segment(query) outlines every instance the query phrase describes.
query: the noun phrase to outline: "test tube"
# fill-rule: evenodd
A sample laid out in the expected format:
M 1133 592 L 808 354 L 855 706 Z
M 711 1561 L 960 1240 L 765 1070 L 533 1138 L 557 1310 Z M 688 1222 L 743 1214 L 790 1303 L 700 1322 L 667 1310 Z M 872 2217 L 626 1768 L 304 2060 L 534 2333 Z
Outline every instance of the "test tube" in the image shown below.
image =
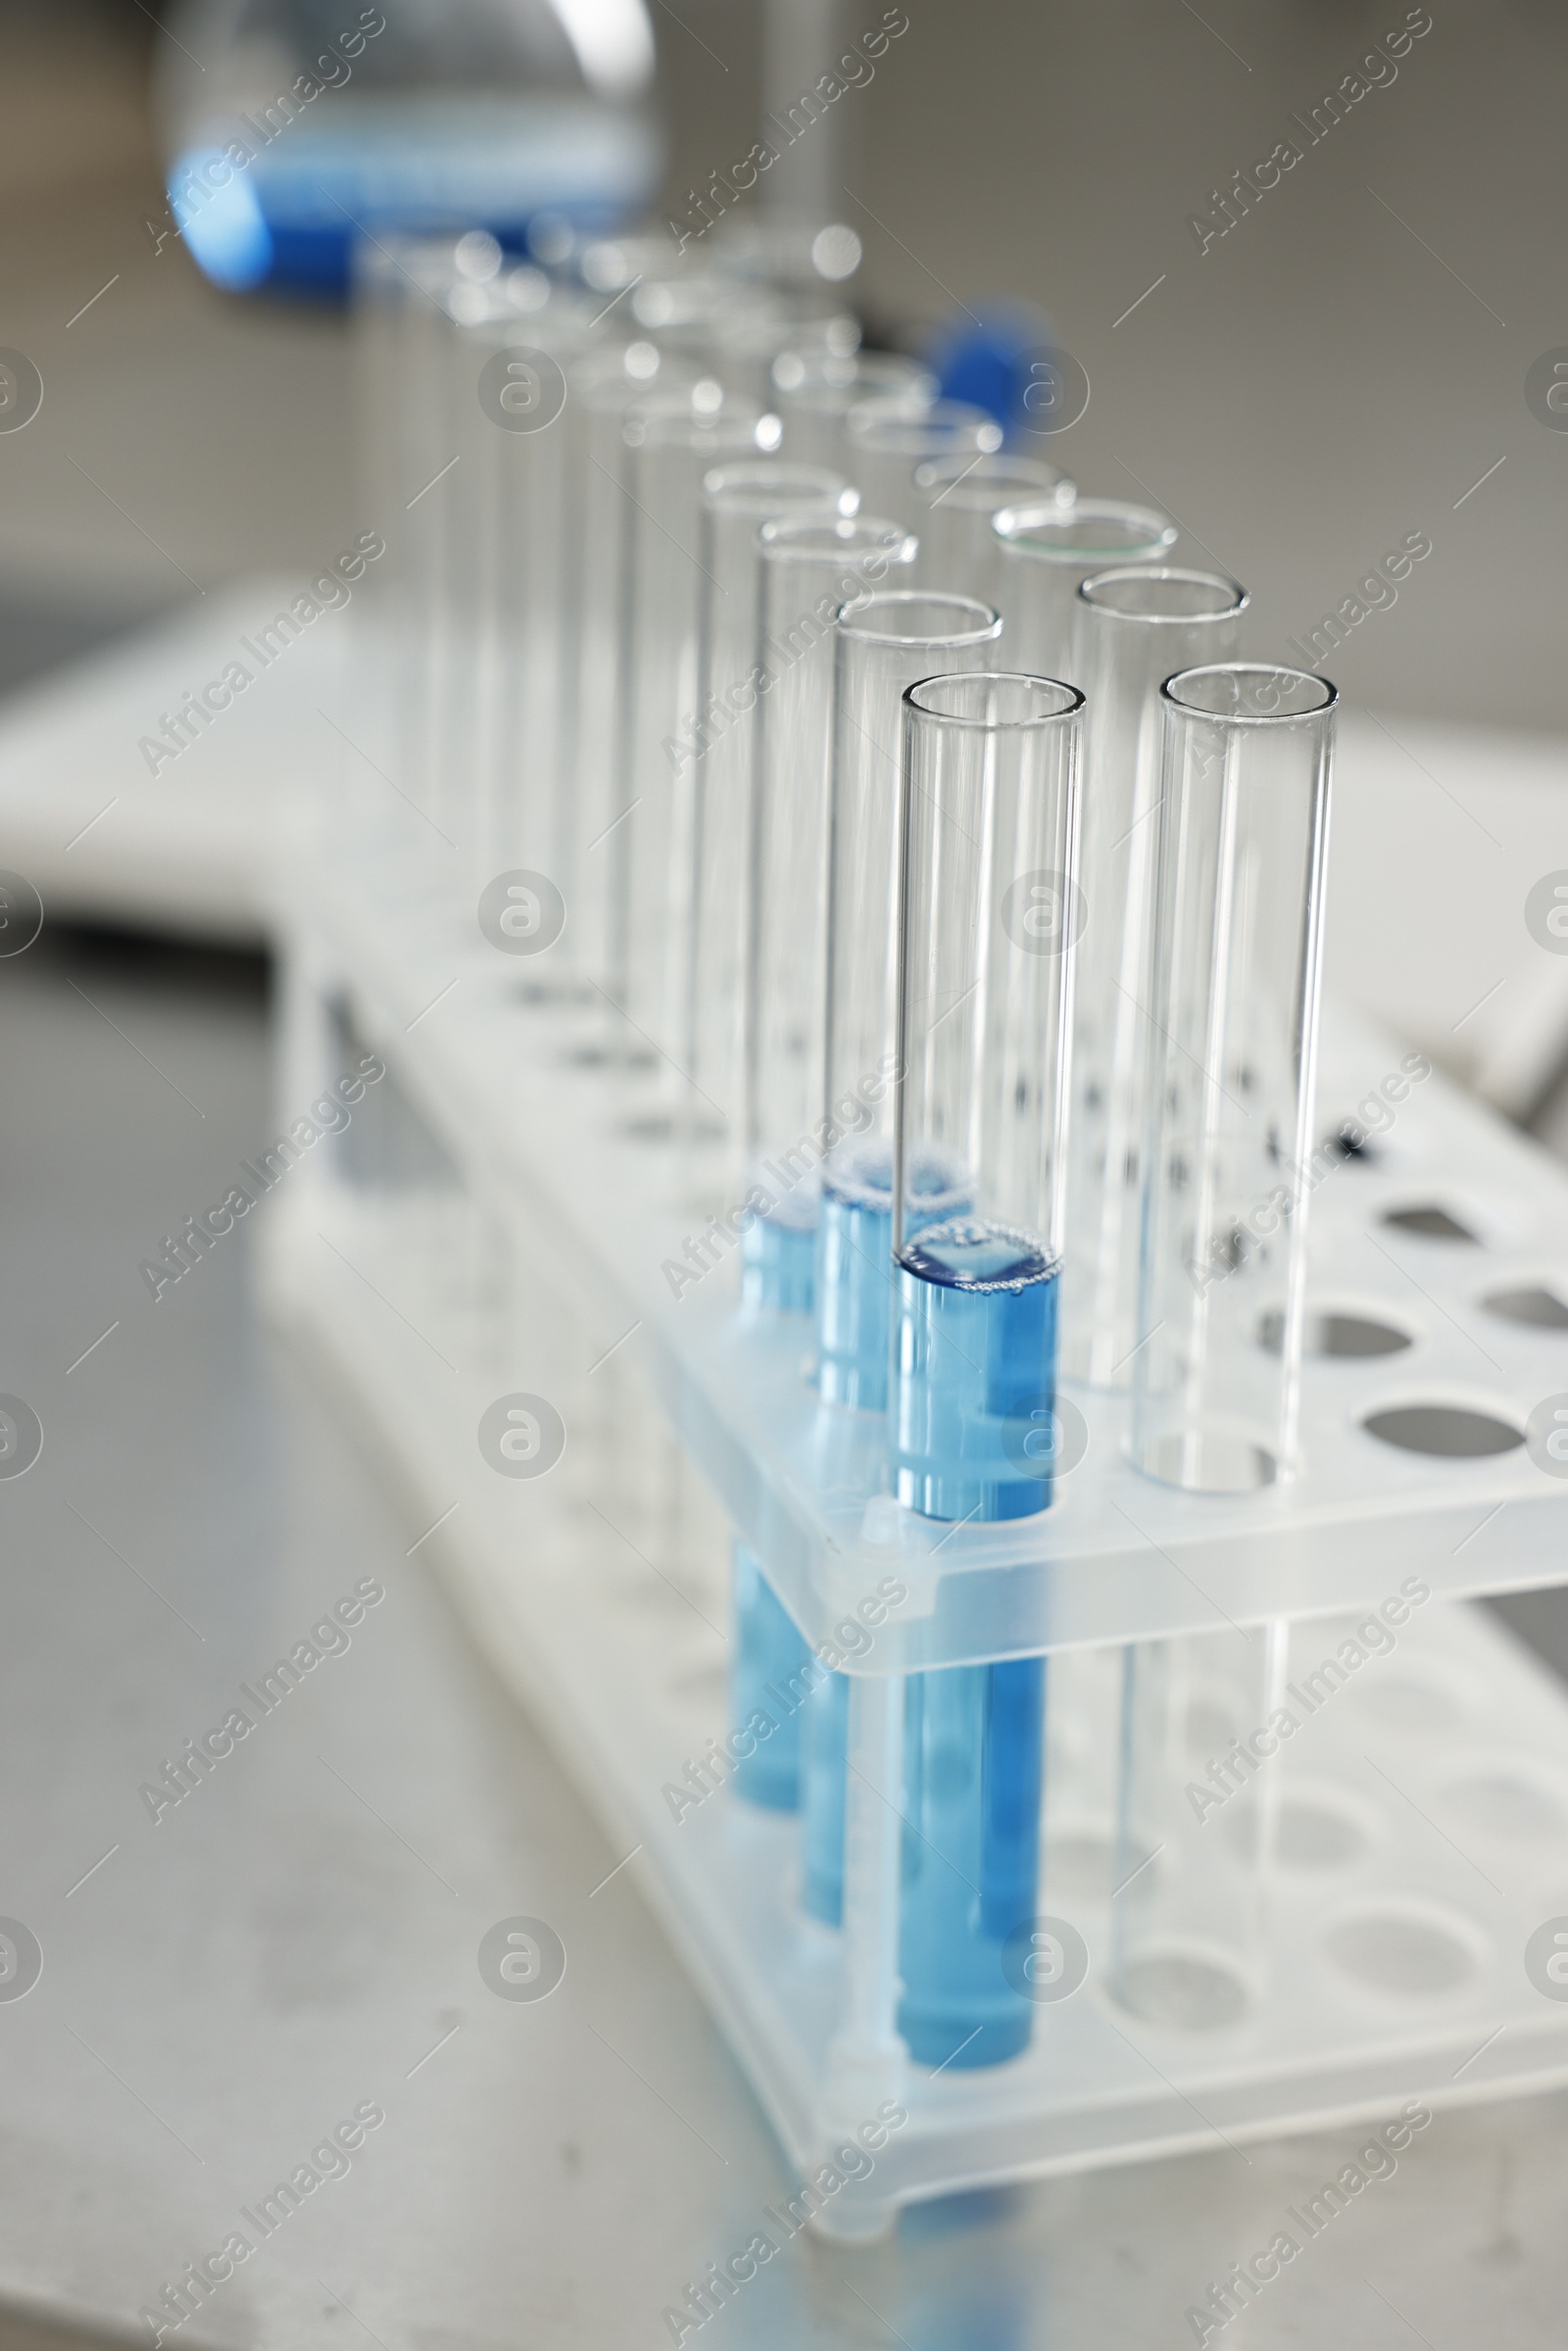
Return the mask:
M 904 694 L 919 678 L 992 665 L 1003 627 L 994 610 L 967 596 L 896 589 L 859 597 L 839 614 L 835 655 L 835 737 L 829 817 L 823 1115 L 829 1132 L 841 1134 L 824 1160 L 816 1282 L 819 1394 L 829 1402 L 877 1413 L 886 1410 L 892 1264 L 893 1148 L 898 1003 L 897 924 Z M 929 1218 L 962 1204 L 934 1160 L 920 1174 Z
M 1167 678 L 1155 889 L 1153 1032 L 1148 1080 L 1142 1264 L 1129 1445 L 1132 1461 L 1146 1474 L 1189 1491 L 1242 1494 L 1291 1477 L 1296 1461 L 1317 1026 L 1336 689 L 1317 674 L 1236 662 L 1191 668 Z
M 921 552 L 918 567 L 922 578 L 936 587 L 967 593 L 995 605 L 999 557 L 991 522 L 998 512 L 1027 503 L 1053 502 L 1069 507 L 1076 497 L 1075 486 L 1062 472 L 1041 461 L 1000 452 L 977 457 L 967 454 L 925 461 L 913 473 Z
M 1114 501 L 1078 497 L 1066 508 L 1053 501 L 1004 509 L 995 516 L 992 528 L 997 541 L 996 601 L 1006 627 L 1009 656 L 1023 666 L 1049 674 L 1061 674 L 1072 659 L 1076 590 L 1084 578 L 1110 567 L 1163 562 L 1176 542 L 1177 526 L 1154 509 Z
M 869 517 L 832 519 L 798 516 L 767 521 L 760 529 L 758 667 L 767 681 L 757 714 L 747 923 L 745 1126 L 753 1200 L 766 1203 L 743 1235 L 745 1310 L 756 1317 L 804 1316 L 810 1311 L 817 1206 L 817 1123 L 821 1106 L 823 909 L 827 788 L 832 747 L 832 661 L 835 613 L 873 582 L 908 571 L 915 542 L 897 525 Z M 737 1729 L 761 1707 L 779 1724 L 737 1768 L 733 1785 L 744 1799 L 776 1809 L 794 1809 L 799 1801 L 803 1709 L 813 1677 L 806 1643 L 750 1551 L 737 1543 L 731 1708 Z
M 776 355 L 771 371 L 773 398 L 783 423 L 785 453 L 800 462 L 816 463 L 854 471 L 846 424 L 851 411 L 870 401 L 893 405 L 911 417 L 928 412 L 940 396 L 937 377 L 917 363 L 899 354 L 861 351 L 848 358 L 816 350 L 801 349 L 792 344 Z
M 1054 1430 L 1055 1302 L 1062 1236 L 1064 1108 L 1071 1020 L 1071 934 L 1030 925 L 1043 893 L 1070 900 L 1076 861 L 1080 692 L 1054 679 L 985 673 L 928 679 L 907 689 L 902 870 L 893 1253 L 897 1270 L 891 1437 L 899 1500 L 932 1518 L 993 1521 L 1034 1514 L 1050 1505 Z M 913 1674 L 906 1685 L 899 2027 L 918 2062 L 966 2068 L 1003 2062 L 1028 2044 L 1034 2011 L 1019 1971 L 1004 1966 L 1007 1942 L 1036 1916 L 1045 1694 L 1045 1662 L 1036 1656 Z M 912 1180 L 926 1155 L 964 1166 L 969 1206 L 962 1214 L 929 1226 Z
M 628 634 L 631 677 L 628 734 L 621 769 L 626 799 L 615 836 L 624 953 L 618 1000 L 636 1043 L 656 1054 L 673 1118 L 689 1117 L 695 1098 L 681 1061 L 680 992 L 692 908 L 694 777 L 679 749 L 696 724 L 701 570 L 701 482 L 715 465 L 767 453 L 777 442 L 777 420 L 730 398 L 707 377 L 686 394 L 658 395 L 626 417 L 630 458 L 630 597 L 622 615 Z
M 1113 2000 L 1147 2024 L 1181 2032 L 1216 2031 L 1242 2024 L 1265 1990 L 1266 1924 L 1281 1793 L 1276 1712 L 1285 1705 L 1289 1626 L 1280 1619 L 1266 1625 L 1129 1644 L 1124 1653 L 1120 1801 L 1106 1980 Z
M 701 523 L 696 723 L 679 756 L 692 769 L 694 800 L 694 919 L 685 984 L 683 1062 L 694 1078 L 700 1118 L 723 1145 L 716 1167 L 729 1208 L 739 1198 L 737 1152 L 742 1149 L 745 947 L 755 717 L 760 695 L 759 533 L 764 522 L 792 515 L 830 520 L 854 514 L 858 500 L 840 475 L 828 469 L 760 459 L 717 467 L 704 480 Z
M 849 470 L 867 505 L 898 519 L 917 532 L 922 518 L 914 488 L 914 474 L 919 465 L 942 458 L 982 456 L 1001 449 L 1003 428 L 986 412 L 969 404 L 938 399 L 917 416 L 908 415 L 904 402 L 869 400 L 851 409 L 846 420 Z
M 1175 670 L 1233 659 L 1248 596 L 1236 582 L 1216 574 L 1151 564 L 1117 568 L 1089 577 L 1078 589 L 1073 676 L 1085 691 L 1083 826 L 1080 871 L 1084 928 L 1077 955 L 1062 1311 L 1062 1361 L 1065 1372 L 1101 1389 L 1130 1386 L 1136 1342 L 1143 1147 L 1152 986 L 1152 894 L 1164 709 L 1158 688 Z
M 621 965 L 616 825 L 630 799 L 618 763 L 629 735 L 629 682 L 621 653 L 631 643 L 630 465 L 625 429 L 628 414 L 656 391 L 681 390 L 689 394 L 698 377 L 644 337 L 612 349 L 586 353 L 569 373 L 564 456 L 567 478 L 567 548 L 575 567 L 577 627 L 566 638 L 563 690 L 566 701 L 568 740 L 564 750 L 570 812 L 568 921 L 562 943 L 571 966 L 602 1000 L 614 994 Z

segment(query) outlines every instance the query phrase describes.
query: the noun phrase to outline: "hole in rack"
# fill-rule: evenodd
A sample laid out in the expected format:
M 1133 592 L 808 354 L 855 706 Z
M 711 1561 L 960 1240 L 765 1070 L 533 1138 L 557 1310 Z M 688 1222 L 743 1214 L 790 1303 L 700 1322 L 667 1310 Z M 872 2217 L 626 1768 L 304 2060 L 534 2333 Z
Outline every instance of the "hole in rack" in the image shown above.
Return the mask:
M 1399 1449 L 1434 1457 L 1478 1458 L 1513 1451 L 1525 1443 L 1524 1433 L 1512 1423 L 1473 1407 L 1433 1404 L 1413 1404 L 1386 1409 L 1368 1416 L 1360 1425 L 1381 1442 Z
M 1462 1682 L 1440 1674 L 1406 1669 L 1394 1671 L 1380 1670 L 1375 1680 L 1369 1676 L 1352 1684 L 1348 1695 L 1357 1710 L 1390 1730 L 1402 1735 L 1432 1739 L 1451 1736 L 1462 1728 L 1473 1711 Z
M 1115 1847 L 1114 1832 L 1109 1826 L 1101 1829 L 1085 1822 L 1053 1829 L 1048 1826 L 1045 1866 L 1048 1885 L 1064 1896 L 1103 1900 L 1110 1890 Z
M 1446 1785 L 1439 1792 L 1439 1807 L 1462 1831 L 1480 1837 L 1521 1843 L 1549 1843 L 1559 1848 L 1568 1831 L 1568 1815 L 1561 1793 L 1526 1767 L 1499 1766 L 1474 1771 Z
M 1349 1311 L 1320 1310 L 1307 1313 L 1304 1324 L 1304 1351 L 1311 1356 L 1341 1358 L 1376 1357 L 1402 1350 L 1412 1344 L 1409 1334 L 1391 1323 Z M 1258 1345 L 1274 1354 L 1281 1353 L 1285 1317 L 1279 1309 L 1264 1313 L 1257 1328 Z
M 1486 1311 L 1515 1323 L 1543 1330 L 1568 1331 L 1568 1303 L 1551 1289 L 1540 1284 L 1491 1293 L 1481 1301 Z
M 1305 1874 L 1347 1869 L 1361 1859 L 1370 1842 L 1369 1830 L 1356 1807 L 1326 1790 L 1294 1790 L 1284 1795 L 1279 1812 L 1276 1850 L 1281 1867 Z M 1238 1826 L 1238 1841 L 1248 1824 Z
M 1171 1429 L 1152 1438 L 1134 1457 L 1140 1471 L 1163 1483 L 1192 1492 L 1238 1494 L 1256 1492 L 1276 1482 L 1277 1468 L 1271 1453 L 1243 1437 L 1220 1431 L 1190 1427 Z
M 1461 1920 L 1392 1908 L 1380 1911 L 1368 1910 L 1341 1919 L 1328 1932 L 1324 1944 L 1331 1958 L 1347 1974 L 1381 1992 L 1434 1996 L 1452 1990 L 1477 1973 L 1478 1959 L 1473 1937 Z
M 1122 1970 L 1116 2003 L 1146 2024 L 1180 2032 L 1214 2032 L 1242 2023 L 1252 2001 L 1249 1985 L 1232 1966 L 1201 1950 L 1172 1945 L 1162 1949 L 1152 1948 L 1129 1961 Z
M 1437 1204 L 1420 1204 L 1385 1212 L 1380 1221 L 1386 1226 L 1422 1237 L 1452 1243 L 1478 1245 L 1478 1236 L 1447 1210 Z

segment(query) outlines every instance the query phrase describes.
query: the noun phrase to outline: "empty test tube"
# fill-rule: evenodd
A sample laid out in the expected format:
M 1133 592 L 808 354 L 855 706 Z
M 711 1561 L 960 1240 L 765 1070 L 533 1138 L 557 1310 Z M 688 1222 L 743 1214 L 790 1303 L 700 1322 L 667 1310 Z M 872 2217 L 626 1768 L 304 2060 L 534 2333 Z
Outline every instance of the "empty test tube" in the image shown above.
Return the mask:
M 932 1518 L 992 1521 L 1035 1513 L 1051 1503 L 1055 1434 L 1055 1300 L 1062 1233 L 1063 1125 L 1071 1010 L 1071 928 L 1031 924 L 1043 893 L 1069 903 L 1075 886 L 1080 693 L 1054 680 L 996 673 L 928 679 L 907 689 L 898 1050 L 903 1072 L 895 1124 L 896 1334 L 890 1432 L 899 1499 Z M 1018 2053 L 1031 2036 L 1032 2001 L 1004 1961 L 1010 1936 L 1029 1931 L 1036 1909 L 1045 1693 L 1044 1660 L 1024 1658 L 914 1674 L 906 1685 L 899 2024 L 913 2055 L 926 2065 L 985 2066 Z M 963 1166 L 968 1209 L 933 1227 L 909 1180 L 927 1156 Z
M 1201 661 L 1232 660 L 1248 597 L 1237 583 L 1218 575 L 1152 564 L 1122 567 L 1089 577 L 1078 590 L 1073 676 L 1086 693 L 1081 869 L 1085 923 L 1077 955 L 1062 1311 L 1062 1360 L 1067 1373 L 1102 1388 L 1130 1386 L 1136 1343 L 1143 1152 L 1152 990 L 1152 904 L 1164 709 L 1159 690 L 1166 676 Z
M 631 684 L 621 769 L 624 817 L 614 834 L 624 918 L 624 962 L 619 1000 L 634 1037 L 658 1056 L 675 1117 L 688 1118 L 695 1099 L 681 1064 L 681 986 L 692 907 L 694 766 L 680 755 L 696 721 L 702 481 L 714 466 L 767 453 L 777 442 L 777 419 L 760 416 L 753 405 L 732 402 L 711 379 L 704 378 L 688 393 L 658 394 L 628 415 L 630 595 L 622 616 L 629 643 Z
M 999 556 L 991 522 L 1001 510 L 1049 500 L 1069 507 L 1076 497 L 1075 486 L 1062 472 L 1041 461 L 999 452 L 978 457 L 968 454 L 926 461 L 917 466 L 913 478 L 921 550 L 918 566 L 921 579 L 937 588 L 966 593 L 994 606 Z
M 1304 1300 L 1306 1215 L 1313 1179 L 1313 1097 L 1336 689 L 1321 676 L 1238 662 L 1186 669 L 1163 683 L 1164 742 L 1156 872 L 1152 1053 L 1147 1087 L 1144 1231 L 1130 1448 L 1135 1465 L 1152 1477 L 1196 1492 L 1244 1493 L 1288 1477 L 1294 1471 Z
M 914 487 L 914 474 L 920 465 L 943 458 L 971 457 L 997 452 L 1003 442 L 1002 428 L 985 411 L 965 403 L 937 399 L 917 416 L 909 415 L 904 402 L 873 399 L 852 408 L 846 419 L 847 468 L 868 508 L 895 517 L 917 533 L 922 519 Z
M 940 397 L 936 376 L 915 362 L 898 354 L 858 352 L 850 358 L 790 344 L 775 357 L 771 370 L 772 402 L 782 418 L 784 452 L 795 461 L 851 468 L 847 422 L 851 411 L 871 400 L 893 404 L 910 416 L 926 413 Z
M 763 459 L 714 468 L 703 484 L 699 567 L 700 622 L 694 727 L 677 754 L 693 774 L 694 918 L 684 990 L 682 1061 L 694 1080 L 699 1120 L 721 1148 L 710 1156 L 726 1209 L 738 1200 L 743 1144 L 742 1059 L 745 1035 L 745 952 L 753 769 L 761 675 L 759 665 L 760 570 L 759 534 L 763 523 L 788 515 L 831 520 L 854 514 L 858 499 L 840 475 L 828 469 Z
M 1004 509 L 993 518 L 998 550 L 994 596 L 1006 627 L 1009 659 L 1043 674 L 1065 675 L 1073 652 L 1076 590 L 1085 577 L 1107 568 L 1165 562 L 1178 536 L 1175 524 L 1154 509 L 1080 496 L 1065 508 L 1054 501 Z

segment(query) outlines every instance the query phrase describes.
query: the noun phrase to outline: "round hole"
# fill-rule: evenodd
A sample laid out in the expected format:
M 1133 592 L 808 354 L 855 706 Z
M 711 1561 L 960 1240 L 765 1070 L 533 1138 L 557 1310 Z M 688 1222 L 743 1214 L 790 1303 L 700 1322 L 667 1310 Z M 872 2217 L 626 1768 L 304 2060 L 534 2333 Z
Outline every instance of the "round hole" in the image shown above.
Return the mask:
M 1325 1793 L 1298 1791 L 1287 1794 L 1282 1800 L 1278 1822 L 1276 1849 L 1281 1867 L 1304 1873 L 1326 1872 L 1348 1868 L 1362 1858 L 1369 1841 L 1366 1826 L 1351 1807 Z
M 1206 1758 L 1224 1751 L 1240 1728 L 1235 1709 L 1218 1696 L 1196 1691 L 1187 1705 L 1185 1730 L 1189 1754 L 1196 1758 Z
M 1427 1738 L 1446 1737 L 1461 1728 L 1469 1712 L 1461 1692 L 1446 1681 L 1414 1673 L 1380 1671 L 1350 1685 L 1354 1700 L 1364 1713 L 1393 1732 Z
M 1112 1831 L 1075 1824 L 1049 1834 L 1046 1862 L 1047 1881 L 1056 1895 L 1104 1900 L 1110 1886 L 1114 1843 Z
M 1316 1311 L 1305 1315 L 1303 1341 L 1305 1353 L 1319 1357 L 1353 1358 L 1381 1356 L 1402 1350 L 1412 1345 L 1409 1335 L 1392 1324 L 1360 1314 L 1342 1311 Z M 1258 1343 L 1273 1354 L 1282 1351 L 1284 1313 L 1272 1309 L 1261 1318 L 1258 1328 Z
M 1121 2007 L 1144 2022 L 1164 2029 L 1187 2032 L 1219 2031 L 1243 2021 L 1251 2002 L 1248 1984 L 1229 1964 L 1200 1950 L 1172 1946 L 1141 1953 L 1123 1968 L 1117 1997 Z
M 1525 1326 L 1559 1332 L 1568 1330 L 1568 1303 L 1552 1290 L 1544 1286 L 1528 1286 L 1492 1293 L 1482 1301 L 1486 1310 L 1497 1316 Z
M 1420 1204 L 1385 1212 L 1380 1222 L 1386 1226 L 1422 1237 L 1451 1243 L 1477 1244 L 1477 1236 L 1449 1211 L 1437 1204 Z
M 1425 1455 L 1453 1458 L 1477 1458 L 1512 1451 L 1525 1443 L 1523 1432 L 1511 1423 L 1476 1408 L 1432 1404 L 1418 1404 L 1385 1409 L 1366 1418 L 1361 1424 L 1367 1432 L 1393 1447 Z
M 1473 1940 L 1461 1922 L 1410 1911 L 1389 1909 L 1363 1912 L 1338 1921 L 1325 1937 L 1328 1953 L 1344 1972 L 1383 1993 L 1435 1996 L 1452 1990 L 1475 1974 L 1478 1962 Z
M 1503 1766 L 1470 1773 L 1440 1790 L 1440 1806 L 1461 1831 L 1482 1838 L 1523 1843 L 1549 1842 L 1559 1846 L 1568 1829 L 1568 1812 L 1559 1793 L 1527 1769 Z
M 1274 1483 L 1277 1467 L 1271 1454 L 1247 1439 L 1224 1432 L 1190 1427 L 1171 1430 L 1153 1438 L 1135 1457 L 1139 1470 L 1164 1483 L 1194 1492 L 1236 1494 L 1256 1492 Z

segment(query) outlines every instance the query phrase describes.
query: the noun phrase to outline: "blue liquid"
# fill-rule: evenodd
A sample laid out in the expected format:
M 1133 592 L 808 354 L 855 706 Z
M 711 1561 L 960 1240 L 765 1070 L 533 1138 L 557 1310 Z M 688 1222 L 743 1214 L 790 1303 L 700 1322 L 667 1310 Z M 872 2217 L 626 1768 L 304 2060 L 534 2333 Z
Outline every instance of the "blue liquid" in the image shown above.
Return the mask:
M 883 1411 L 887 1407 L 890 1307 L 894 1287 L 892 1252 L 892 1152 L 889 1145 L 872 1144 L 838 1154 L 824 1179 L 817 1249 L 816 1284 L 820 1393 L 825 1400 L 863 1410 Z M 967 1205 L 963 1188 L 945 1163 L 916 1162 L 909 1176 L 909 1231 L 957 1213 Z
M 957 1219 L 929 1229 L 906 1247 L 896 1273 L 896 1373 L 892 1411 L 896 1489 L 899 1501 L 934 1519 L 997 1521 L 1030 1515 L 1048 1507 L 1053 1494 L 1048 1457 L 1041 1457 L 1054 1407 L 1059 1265 L 1030 1236 L 975 1219 Z
M 1008 1983 L 1002 1964 L 1004 1941 L 1037 1908 L 1045 1680 L 1043 1660 L 1024 1659 L 912 1675 L 906 1685 L 905 1804 L 900 1941 L 901 2030 L 920 2063 L 967 2068 L 1003 2062 L 1028 2045 L 1033 2004 Z M 1003 1521 L 1041 1511 L 1053 1498 L 1048 1457 L 1040 1458 L 1054 1400 L 1058 1266 L 1030 1236 L 969 1217 L 929 1228 L 906 1247 L 897 1271 L 896 1369 L 892 1415 L 899 1500 L 935 1519 Z
M 831 1927 L 842 1924 L 847 1756 L 850 1677 L 832 1671 L 810 1697 L 804 1711 L 801 1761 L 803 1811 L 803 1903 L 808 1912 Z
M 1003 1946 L 1013 1931 L 1036 1915 L 1045 1696 L 1045 1661 L 1034 1658 L 913 1674 L 906 1684 L 900 1965 L 904 1987 L 897 2023 L 917 2062 L 958 2070 L 1004 2062 L 1029 2042 L 1034 2004 L 1010 1984 L 1003 1969 Z
M 805 1641 L 767 1582 L 753 1552 L 737 1543 L 734 1547 L 734 1645 L 730 1691 L 731 1730 L 738 1733 L 760 1712 L 776 1726 L 758 1740 L 752 1754 L 736 1759 L 731 1786 L 744 1801 L 774 1811 L 796 1811 L 800 1801 L 802 1693 L 810 1681 L 802 1682 L 803 1669 L 815 1664 Z
M 742 1237 L 742 1296 L 747 1305 L 782 1312 L 810 1313 L 813 1304 L 816 1245 L 815 1218 L 808 1225 L 787 1224 L 770 1217 L 757 1215 L 747 1224 Z

